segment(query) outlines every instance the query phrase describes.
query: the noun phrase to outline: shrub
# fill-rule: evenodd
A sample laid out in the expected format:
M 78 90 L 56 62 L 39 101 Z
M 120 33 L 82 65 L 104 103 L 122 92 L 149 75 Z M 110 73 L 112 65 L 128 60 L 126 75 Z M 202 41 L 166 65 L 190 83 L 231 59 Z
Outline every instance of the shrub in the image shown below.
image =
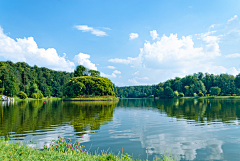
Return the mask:
M 43 94 L 42 93 L 38 93 L 38 98 L 41 99 L 43 98 Z
M 204 96 L 205 95 L 201 92 L 199 92 L 198 95 L 200 97 Z
M 38 99 L 38 93 L 33 93 L 32 96 L 32 98 L 37 99 Z
M 219 95 L 221 91 L 221 88 L 217 87 L 211 87 L 210 90 L 210 94 L 213 95 Z
M 173 95 L 174 93 L 174 97 L 178 97 L 179 94 L 178 91 L 174 91 Z
M 182 93 L 179 94 L 180 97 L 184 97 L 184 94 Z
M 195 97 L 199 96 L 195 93 L 192 95 Z
M 26 99 L 27 97 L 26 93 L 25 93 L 21 91 L 20 91 L 18 95 L 21 99 Z
M 236 96 L 236 94 L 232 94 L 232 96 Z
M 0 94 L 4 94 L 3 93 L 5 89 L 4 88 L 0 88 Z

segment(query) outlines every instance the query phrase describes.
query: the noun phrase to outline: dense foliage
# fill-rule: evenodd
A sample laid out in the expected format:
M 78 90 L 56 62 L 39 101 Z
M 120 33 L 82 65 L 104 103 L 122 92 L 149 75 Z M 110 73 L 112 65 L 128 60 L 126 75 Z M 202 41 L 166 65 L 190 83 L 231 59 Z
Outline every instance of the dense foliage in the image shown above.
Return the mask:
M 26 99 L 27 97 L 26 93 L 25 93 L 21 91 L 20 91 L 18 95 L 21 99 Z
M 89 95 L 98 96 L 111 95 L 111 96 L 115 95 L 113 87 L 113 83 L 107 78 L 103 77 L 96 76 L 98 77 L 92 76 L 82 76 L 80 77 L 73 77 L 68 83 L 64 85 L 63 91 L 63 95 L 67 97 L 79 97 L 83 95 Z
M 87 68 L 82 65 L 80 65 L 76 67 L 76 70 L 74 70 L 74 77 L 87 76 L 100 76 L 100 72 L 95 70 L 91 70 Z
M 152 86 L 137 86 L 121 87 L 115 87 L 114 85 L 114 91 L 117 97 L 124 98 L 140 98 L 149 97 L 153 97 L 153 96 L 155 92 L 156 86 L 154 85 Z
M 172 98 L 174 95 L 171 91 L 177 91 L 178 93 L 182 93 L 184 94 L 180 96 L 192 96 L 197 95 L 201 92 L 204 95 L 208 94 L 213 95 L 219 95 L 223 96 L 234 95 L 240 95 L 240 74 L 238 74 L 235 78 L 233 75 L 225 74 L 215 75 L 206 73 L 204 74 L 200 72 L 198 74 L 188 75 L 182 78 L 177 77 L 174 79 L 170 79 L 164 82 L 157 85 L 149 86 L 139 86 L 121 87 L 117 87 L 115 88 L 115 92 L 118 97 L 125 98 L 140 98 L 149 97 L 152 95 L 156 96 L 154 97 L 167 98 Z M 211 94 L 210 89 L 212 87 L 217 87 L 219 88 L 217 93 Z M 176 96 L 177 93 L 175 92 L 175 96 Z
M 14 95 L 18 95 L 20 91 L 22 91 L 28 95 L 26 96 L 30 96 L 34 93 L 41 93 L 45 96 L 61 96 L 62 92 L 62 88 L 64 84 L 68 82 L 73 76 L 73 73 L 64 72 L 60 71 L 56 71 L 45 68 L 40 68 L 36 66 L 32 67 L 27 64 L 23 62 L 13 63 L 11 61 L 8 61 L 4 62 L 0 62 L 0 94 L 4 94 L 10 96 L 11 94 Z

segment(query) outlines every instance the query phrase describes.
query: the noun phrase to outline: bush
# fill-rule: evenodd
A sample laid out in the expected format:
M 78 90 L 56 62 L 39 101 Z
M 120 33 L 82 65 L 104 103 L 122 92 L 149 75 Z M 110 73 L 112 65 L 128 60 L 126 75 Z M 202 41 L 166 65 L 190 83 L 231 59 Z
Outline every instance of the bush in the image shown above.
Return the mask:
M 221 92 L 221 88 L 217 87 L 211 87 L 210 90 L 210 94 L 213 95 L 219 95 Z
M 199 96 L 195 93 L 192 95 L 195 97 Z
M 182 93 L 179 94 L 180 97 L 184 97 L 184 94 Z
M 174 97 L 178 97 L 179 94 L 178 91 L 174 91 L 173 95 L 174 93 Z
M 43 94 L 42 93 L 38 93 L 38 98 L 41 99 L 43 98 Z
M 4 94 L 3 93 L 5 89 L 4 88 L 0 88 L 0 94 Z
M 236 94 L 232 94 L 232 96 L 236 96 Z
M 27 94 L 21 91 L 20 91 L 18 95 L 21 99 L 26 99 L 27 98 Z
M 201 92 L 199 92 L 198 95 L 200 97 L 204 96 L 205 95 Z
M 38 99 L 38 93 L 33 93 L 32 96 L 32 98 L 37 99 Z

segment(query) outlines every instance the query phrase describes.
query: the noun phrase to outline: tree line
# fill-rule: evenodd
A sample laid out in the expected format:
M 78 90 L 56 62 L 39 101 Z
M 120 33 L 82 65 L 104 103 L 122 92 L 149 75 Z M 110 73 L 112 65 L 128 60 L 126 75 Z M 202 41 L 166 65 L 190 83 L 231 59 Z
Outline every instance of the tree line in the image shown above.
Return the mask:
M 40 68 L 36 66 L 36 65 L 32 67 L 27 64 L 28 63 L 20 62 L 14 63 L 10 61 L 4 61 L 6 62 L 1 61 L 0 64 L 0 94 L 11 96 L 17 95 L 21 92 L 20 91 L 24 92 L 28 96 L 32 96 L 33 93 L 41 93 L 45 96 L 60 96 L 62 95 L 62 91 L 63 85 L 67 83 L 74 75 L 74 73 L 71 73 L 63 71 L 55 71 L 44 67 Z
M 210 94 L 211 95 L 218 95 L 225 96 L 236 95 L 240 95 L 240 74 L 235 76 L 228 74 L 223 74 L 217 75 L 199 72 L 192 75 L 188 75 L 182 78 L 178 77 L 174 78 L 175 79 L 170 79 L 164 82 L 160 82 L 159 84 L 150 86 L 139 86 L 119 87 L 115 87 L 116 96 L 123 98 L 141 98 L 152 97 L 154 94 L 154 97 L 166 98 L 172 98 L 178 96 L 194 96 L 198 95 L 201 96 Z
M 138 86 L 118 87 L 110 85 L 111 81 L 110 82 L 100 78 L 100 73 L 99 71 L 91 70 L 81 65 L 77 66 L 75 72 L 56 71 L 43 67 L 37 67 L 36 65 L 32 67 L 23 62 L 14 63 L 10 61 L 0 61 L 0 94 L 11 96 L 18 95 L 22 91 L 28 96 L 32 96 L 33 93 L 41 93 L 45 96 L 62 96 L 64 87 L 73 77 L 90 76 L 89 78 L 79 80 L 78 84 L 72 82 L 72 84 L 80 89 L 85 89 L 84 92 L 77 93 L 73 91 L 66 91 L 66 95 L 76 95 L 83 94 L 106 95 L 104 94 L 113 95 L 115 92 L 115 96 L 122 98 L 145 98 L 150 97 L 171 98 L 177 96 L 183 96 L 208 95 L 206 94 L 223 96 L 232 95 L 240 95 L 240 74 L 235 76 L 228 74 L 223 74 L 217 75 L 199 72 L 192 75 L 188 75 L 182 78 L 178 77 L 160 83 L 156 85 L 142 86 Z M 107 82 L 107 86 L 101 83 L 104 86 L 98 86 L 99 82 L 102 82 Z M 81 83 L 88 82 L 87 86 L 84 87 Z M 99 77 L 95 79 L 93 81 L 93 77 Z M 95 87 L 98 91 L 94 92 Z M 105 87 L 108 88 L 106 93 Z
M 23 62 L 14 63 L 10 61 L 3 62 L 3 60 L 0 64 L 0 94 L 11 96 L 18 96 L 23 99 L 30 97 L 37 99 L 38 98 L 48 97 L 53 96 L 58 97 L 65 96 L 72 97 L 76 97 L 82 95 L 101 95 L 99 96 L 108 95 L 115 95 L 112 82 L 108 78 L 100 77 L 100 72 L 95 70 L 88 69 L 82 65 L 77 66 L 74 72 L 55 71 L 47 68 L 40 68 L 36 66 L 32 67 L 27 64 Z

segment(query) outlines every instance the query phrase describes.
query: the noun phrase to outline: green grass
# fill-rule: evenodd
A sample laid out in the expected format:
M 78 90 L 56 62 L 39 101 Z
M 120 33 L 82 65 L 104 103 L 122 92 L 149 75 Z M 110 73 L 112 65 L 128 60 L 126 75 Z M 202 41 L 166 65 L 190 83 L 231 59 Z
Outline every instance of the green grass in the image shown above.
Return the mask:
M 69 140 L 63 139 L 60 135 L 58 140 L 52 143 L 51 143 L 49 147 L 45 146 L 43 150 L 38 149 L 34 149 L 23 145 L 21 145 L 18 143 L 8 142 L 4 140 L 0 140 L 0 160 L 6 161 L 9 160 L 49 160 L 47 161 L 56 160 L 71 160 L 92 161 L 96 161 L 94 160 L 103 161 L 111 160 L 114 161 L 123 161 L 121 160 L 133 161 L 134 159 L 132 159 L 130 155 L 126 153 L 124 155 L 123 150 L 116 155 L 107 152 L 103 150 L 100 154 L 95 154 L 97 153 L 92 154 L 87 151 L 86 148 L 84 151 L 84 146 L 77 142 L 73 144 L 70 143 Z M 163 158 L 153 159 L 156 160 L 172 161 L 175 160 L 172 156 L 164 155 L 161 157 Z
M 44 98 L 40 99 L 28 98 L 25 99 L 15 98 L 15 101 L 21 101 L 34 100 L 62 100 L 62 98 L 53 97 L 51 98 Z

